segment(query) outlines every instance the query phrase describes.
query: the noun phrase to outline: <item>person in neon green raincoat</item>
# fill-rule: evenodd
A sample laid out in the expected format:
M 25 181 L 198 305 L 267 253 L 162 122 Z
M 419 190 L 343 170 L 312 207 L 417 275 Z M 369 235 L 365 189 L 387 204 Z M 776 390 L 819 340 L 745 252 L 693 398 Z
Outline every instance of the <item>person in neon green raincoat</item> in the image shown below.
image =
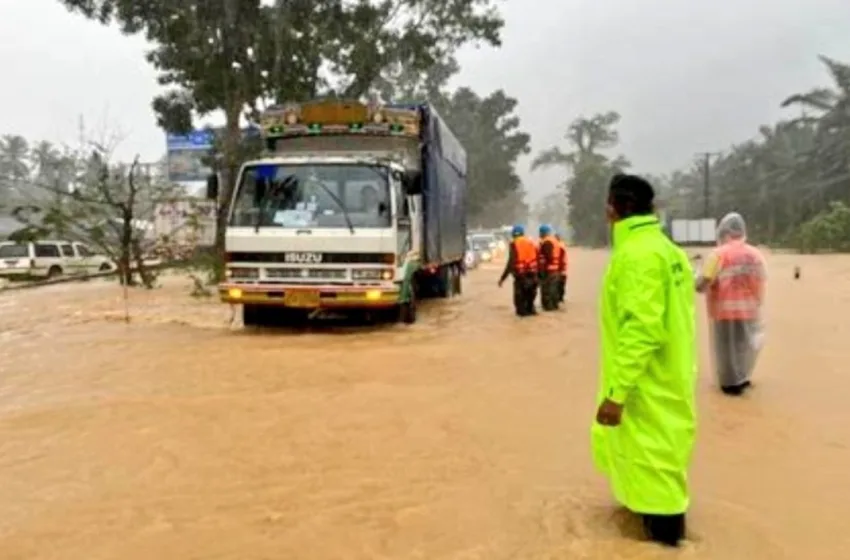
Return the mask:
M 608 215 L 613 224 L 612 252 L 601 292 L 601 378 L 597 402 L 599 407 L 592 428 L 593 457 L 597 468 L 609 479 L 615 499 L 632 512 L 641 515 L 648 539 L 675 547 L 684 537 L 686 512 L 689 506 L 688 471 L 695 435 L 696 422 L 695 399 L 696 363 L 694 290 L 695 279 L 687 255 L 665 235 L 653 207 L 654 191 L 648 182 L 636 176 L 618 175 L 611 182 L 608 200 Z

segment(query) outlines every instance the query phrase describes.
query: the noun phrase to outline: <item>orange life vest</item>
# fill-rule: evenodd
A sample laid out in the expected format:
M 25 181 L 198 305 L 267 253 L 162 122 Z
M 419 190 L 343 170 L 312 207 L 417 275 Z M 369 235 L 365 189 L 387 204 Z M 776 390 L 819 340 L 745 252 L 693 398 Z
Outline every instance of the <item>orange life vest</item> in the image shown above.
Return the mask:
M 535 243 L 530 239 L 524 236 L 520 236 L 513 239 L 512 244 L 515 250 L 516 259 L 513 265 L 515 274 L 537 273 L 538 269 L 538 249 Z
M 561 252 L 560 243 L 554 236 L 546 236 L 540 239 L 541 250 L 539 254 L 540 258 L 540 268 L 548 272 L 559 272 L 562 270 L 563 256 Z M 551 244 L 551 260 L 544 262 L 545 257 L 542 248 L 545 243 Z
M 707 299 L 709 315 L 716 320 L 753 320 L 758 318 L 764 287 L 764 261 L 758 250 L 741 240 L 733 240 L 722 245 L 715 250 L 717 265 L 714 279 L 709 290 Z
M 561 255 L 560 268 L 559 272 L 565 274 L 567 270 L 568 261 L 566 244 L 562 240 L 558 240 L 558 243 Z

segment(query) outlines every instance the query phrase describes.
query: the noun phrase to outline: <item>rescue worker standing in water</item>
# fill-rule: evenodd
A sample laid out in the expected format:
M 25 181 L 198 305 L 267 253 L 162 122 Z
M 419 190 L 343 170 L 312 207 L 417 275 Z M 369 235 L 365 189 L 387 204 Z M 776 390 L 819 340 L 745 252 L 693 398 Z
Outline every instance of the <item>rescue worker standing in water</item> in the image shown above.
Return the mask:
M 722 391 L 729 396 L 740 396 L 751 387 L 751 377 L 763 337 L 762 312 L 765 290 L 766 270 L 765 261 L 759 250 L 747 243 L 745 220 L 741 215 L 733 212 L 726 215 L 720 222 L 717 228 L 718 247 L 712 252 L 697 280 L 697 291 L 707 295 L 708 312 L 712 325 L 712 342 L 715 352 L 715 366 Z
M 556 231 L 555 236 L 558 243 L 560 254 L 560 267 L 558 281 L 558 305 L 563 304 L 565 301 L 567 278 L 568 257 L 567 252 L 567 248 L 560 235 Z
M 508 257 L 504 271 L 498 282 L 500 288 L 509 275 L 513 275 L 513 300 L 517 316 L 523 317 L 537 314 L 534 305 L 538 282 L 538 248 L 532 240 L 525 236 L 525 231 L 522 226 L 516 225 L 512 228 L 512 240 L 509 247 Z
M 601 375 L 597 400 L 598 410 L 592 426 L 592 446 L 595 465 L 609 480 L 615 500 L 640 517 L 649 540 L 676 547 L 685 536 L 685 515 L 690 503 L 688 473 L 696 430 L 695 390 L 697 365 L 694 298 L 695 283 L 688 256 L 663 233 L 653 206 L 654 192 L 647 180 L 631 175 L 617 175 L 610 181 L 607 214 L 613 225 L 611 257 L 604 277 L 601 295 Z
M 539 261 L 541 306 L 544 311 L 552 311 L 558 309 L 560 296 L 559 292 L 562 257 L 558 240 L 554 237 L 552 227 L 544 224 L 539 227 L 540 238 L 539 247 Z

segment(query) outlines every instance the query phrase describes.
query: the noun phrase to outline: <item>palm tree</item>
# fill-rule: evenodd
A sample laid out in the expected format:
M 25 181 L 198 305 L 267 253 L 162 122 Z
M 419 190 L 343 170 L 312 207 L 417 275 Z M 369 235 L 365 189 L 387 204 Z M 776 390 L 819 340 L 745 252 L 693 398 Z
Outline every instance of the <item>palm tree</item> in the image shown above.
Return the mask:
M 7 200 L 18 197 L 23 182 L 29 178 L 30 171 L 27 162 L 29 147 L 27 142 L 23 137 L 15 135 L 4 135 L 0 140 L 0 196 Z
M 29 151 L 29 147 L 27 142 L 23 137 L 16 135 L 4 135 L 0 140 L 0 172 L 3 176 L 15 181 L 22 181 L 29 177 L 29 168 L 27 162 L 27 158 Z
M 57 170 L 57 164 L 61 156 L 60 153 L 51 142 L 45 141 L 41 141 L 31 148 L 30 153 L 30 164 L 36 181 L 40 181 L 52 186 Z
M 818 131 L 815 148 L 818 153 L 821 179 L 840 174 L 847 174 L 850 169 L 850 65 L 843 63 L 822 55 L 819 58 L 826 67 L 834 83 L 834 88 L 816 88 L 806 93 L 792 95 L 782 102 L 781 107 L 799 106 L 812 111 L 817 115 L 816 120 Z
M 61 163 L 62 156 L 52 143 L 42 140 L 30 149 L 30 166 L 32 170 L 32 183 L 31 196 L 37 200 L 44 200 L 49 198 L 49 192 L 55 192 L 61 188 Z M 54 197 L 59 196 L 58 192 Z
M 818 57 L 827 68 L 835 84 L 835 89 L 823 88 L 815 88 L 805 93 L 791 95 L 782 102 L 781 107 L 800 106 L 804 109 L 811 109 L 822 116 L 831 113 L 847 108 L 850 103 L 850 65 L 845 64 L 828 57 L 822 55 Z M 845 124 L 850 115 L 843 113 Z
M 568 142 L 573 151 L 564 153 L 559 147 L 553 147 L 543 151 L 535 158 L 531 165 L 531 171 L 555 166 L 564 166 L 570 169 L 577 164 L 579 159 L 586 157 L 608 159 L 597 152 L 615 147 L 619 141 L 619 133 L 614 127 L 618 124 L 621 118 L 618 113 L 612 111 L 607 113 L 597 114 L 590 118 L 578 118 L 570 124 L 564 137 Z
M 608 231 L 604 214 L 608 180 L 612 174 L 627 168 L 630 164 L 622 155 L 611 158 L 599 151 L 615 148 L 620 138 L 615 126 L 620 122 L 620 115 L 614 111 L 575 119 L 569 126 L 565 136 L 571 151 L 565 152 L 558 147 L 553 147 L 540 153 L 533 161 L 531 167 L 532 171 L 552 167 L 562 167 L 567 171 L 564 190 L 567 200 L 563 202 L 569 209 L 569 220 L 576 242 L 602 246 L 608 241 Z

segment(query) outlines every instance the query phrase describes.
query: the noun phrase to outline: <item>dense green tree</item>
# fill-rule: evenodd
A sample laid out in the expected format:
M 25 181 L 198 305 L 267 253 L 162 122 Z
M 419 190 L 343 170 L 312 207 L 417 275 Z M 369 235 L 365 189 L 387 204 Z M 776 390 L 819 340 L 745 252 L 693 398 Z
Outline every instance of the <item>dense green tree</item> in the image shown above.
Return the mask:
M 574 242 L 594 246 L 602 246 L 608 242 L 609 230 L 605 214 L 605 205 L 608 183 L 612 175 L 627 168 L 630 163 L 622 156 L 611 157 L 602 152 L 616 148 L 620 137 L 615 127 L 621 119 L 617 112 L 606 112 L 587 117 L 576 118 L 569 126 L 565 136 L 568 146 L 568 152 L 555 146 L 542 152 L 532 161 L 532 170 L 553 167 L 563 167 L 566 177 L 563 187 L 563 205 L 568 208 L 568 219 Z
M 530 136 L 521 130 L 519 118 L 514 114 L 519 102 L 500 89 L 483 97 L 465 86 L 451 91 L 448 82 L 459 72 L 459 65 L 452 57 L 443 62 L 435 65 L 426 72 L 412 72 L 405 68 L 392 68 L 384 74 L 376 88 L 382 99 L 395 102 L 428 100 L 432 103 L 467 150 L 469 161 L 469 222 L 472 227 L 493 227 L 526 220 L 529 212 L 522 183 L 516 171 L 518 159 L 530 152 Z
M 59 0 L 68 8 L 105 23 L 117 22 L 126 34 L 143 34 L 154 46 L 147 59 L 160 71 L 159 83 L 172 89 L 153 102 L 160 124 L 169 131 L 184 131 L 191 126 L 193 114 L 202 115 L 222 110 L 226 123 L 221 149 L 221 168 L 223 183 L 220 217 L 227 214 L 235 171 L 239 164 L 240 118 L 246 113 L 255 113 L 259 100 L 305 99 L 331 93 L 357 98 L 367 93 L 385 69 L 403 66 L 413 72 L 425 70 L 471 40 L 497 45 L 503 21 L 489 0 L 278 0 L 270 4 L 256 0 L 149 0 Z M 223 221 L 219 219 L 218 243 L 223 246 Z
M 469 181 L 468 214 L 471 224 L 488 227 L 501 225 L 522 217 L 528 212 L 522 200 L 523 192 L 522 183 L 516 171 L 517 158 L 530 152 L 530 136 L 520 130 L 520 120 L 514 113 L 518 102 L 500 89 L 483 98 L 468 88 L 462 87 L 434 102 L 438 111 L 467 150 L 469 166 Z
M 456 77 L 460 70 L 459 64 L 455 58 L 450 57 L 445 60 L 434 64 L 424 72 L 410 68 L 402 64 L 394 64 L 386 69 L 374 84 L 375 92 L 382 100 L 390 102 L 429 101 L 442 104 L 449 91 L 449 82 L 452 78 Z

